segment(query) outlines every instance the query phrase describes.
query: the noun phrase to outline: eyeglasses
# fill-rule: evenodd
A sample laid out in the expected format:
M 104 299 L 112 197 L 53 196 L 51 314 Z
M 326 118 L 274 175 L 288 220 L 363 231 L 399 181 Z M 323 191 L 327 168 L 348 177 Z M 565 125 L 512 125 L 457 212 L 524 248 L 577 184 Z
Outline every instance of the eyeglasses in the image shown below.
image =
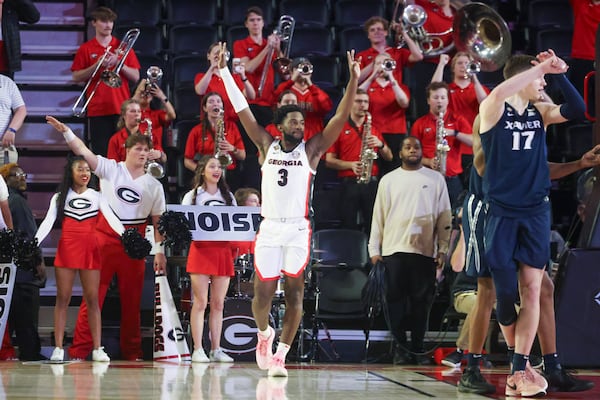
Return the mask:
M 11 176 L 18 178 L 27 178 L 27 173 L 21 172 L 18 172 L 16 173 L 8 175 Z

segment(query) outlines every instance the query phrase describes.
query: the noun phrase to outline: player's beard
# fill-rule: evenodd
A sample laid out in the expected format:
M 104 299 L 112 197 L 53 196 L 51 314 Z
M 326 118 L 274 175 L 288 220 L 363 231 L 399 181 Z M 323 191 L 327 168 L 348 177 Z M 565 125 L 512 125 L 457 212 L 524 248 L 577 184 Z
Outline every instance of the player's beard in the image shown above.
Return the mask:
M 283 132 L 283 137 L 284 141 L 291 145 L 295 146 L 301 143 L 303 138 L 296 138 L 294 135 Z

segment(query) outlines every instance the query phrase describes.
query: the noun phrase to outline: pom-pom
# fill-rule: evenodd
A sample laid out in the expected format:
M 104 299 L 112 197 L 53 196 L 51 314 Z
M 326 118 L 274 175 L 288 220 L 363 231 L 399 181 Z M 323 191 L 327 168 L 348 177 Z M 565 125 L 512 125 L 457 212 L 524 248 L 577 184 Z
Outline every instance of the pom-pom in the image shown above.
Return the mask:
M 15 232 L 11 230 L 3 229 L 0 232 L 0 263 L 11 263 L 13 259 L 14 253 Z
M 133 259 L 143 259 L 150 254 L 152 247 L 151 243 L 144 237 L 134 228 L 127 228 L 121 237 L 121 241 L 124 247 L 126 254 Z
M 27 271 L 33 271 L 42 261 L 42 255 L 41 250 L 38 245 L 38 242 L 36 238 L 29 239 L 24 232 L 18 232 L 15 237 L 14 246 L 14 262 L 17 268 Z
M 192 239 L 189 222 L 184 213 L 172 211 L 166 211 L 160 216 L 158 224 L 158 229 L 159 233 L 165 236 L 164 245 L 175 252 L 181 252 L 188 247 Z

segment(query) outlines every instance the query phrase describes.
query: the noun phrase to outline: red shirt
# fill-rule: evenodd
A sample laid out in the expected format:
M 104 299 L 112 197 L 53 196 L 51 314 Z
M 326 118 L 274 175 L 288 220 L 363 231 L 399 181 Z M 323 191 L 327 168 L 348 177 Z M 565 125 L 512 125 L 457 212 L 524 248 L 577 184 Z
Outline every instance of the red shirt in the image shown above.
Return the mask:
M 154 148 L 163 151 L 162 143 L 163 133 L 163 128 L 168 122 L 167 118 L 167 114 L 165 110 L 161 109 L 153 109 L 147 108 L 141 110 L 141 117 L 142 121 L 147 118 L 152 121 L 152 140 Z M 139 124 L 144 127 L 144 133 L 147 123 L 143 122 Z
M 98 86 L 96 92 L 87 109 L 87 116 L 97 116 L 116 115 L 120 114 L 121 103 L 130 98 L 130 93 L 129 82 L 121 70 L 122 85 L 118 88 L 112 88 L 102 82 Z M 78 71 L 87 68 L 96 63 L 98 59 L 102 57 L 106 49 L 94 38 L 82 44 L 77 51 L 71 67 L 71 71 Z M 140 65 L 134 51 L 132 49 L 128 54 L 123 65 L 140 70 Z M 86 95 L 89 96 L 100 78 L 103 67 L 100 67 L 94 79 L 90 84 Z M 120 42 L 117 38 L 113 37 L 110 43 L 111 51 L 115 51 L 118 47 Z
M 406 119 L 406 109 L 401 107 L 397 102 L 394 94 L 393 87 L 389 84 L 385 86 L 381 86 L 376 80 L 373 80 L 367 91 L 369 98 L 369 111 L 372 116 L 372 124 L 381 132 L 385 133 L 406 134 L 407 130 Z M 404 84 L 400 84 L 400 88 L 407 94 L 410 100 L 409 89 Z
M 271 65 L 278 55 L 274 50 L 273 56 L 269 63 L 268 69 L 262 94 L 260 97 L 258 91 L 263 70 L 264 70 L 266 59 L 251 73 L 246 71 L 246 76 L 255 89 L 257 98 L 254 100 L 250 100 L 249 103 L 265 106 L 271 106 L 273 103 L 273 93 L 275 78 L 274 68 Z M 242 58 L 247 57 L 251 60 L 255 58 L 267 45 L 267 39 L 263 38 L 261 44 L 255 43 L 249 35 L 247 38 L 235 41 L 233 47 L 233 57 L 238 58 Z
M 126 155 L 125 142 L 130 135 L 130 134 L 126 128 L 122 128 L 111 137 L 108 144 L 107 158 L 116 160 L 116 162 L 125 161 Z M 152 140 L 153 148 L 164 152 L 162 145 L 158 137 L 153 134 Z M 141 122 L 140 127 L 140 132 L 145 134 L 146 130 L 146 124 Z M 153 127 L 153 133 L 154 131 L 154 125 Z
M 226 119 L 235 122 L 239 120 L 239 119 L 227 95 L 222 78 L 214 74 L 213 74 L 206 90 L 205 94 L 212 92 L 218 93 L 221 97 L 223 101 L 223 105 Z M 242 92 L 244 89 L 244 83 L 238 74 L 233 74 L 234 81 L 238 87 Z M 195 75 L 194 86 L 196 86 L 200 80 L 204 77 L 205 73 L 199 73 Z M 201 118 L 203 115 L 203 111 L 201 108 L 200 112 Z M 204 97 L 201 94 L 200 98 Z
M 274 93 L 274 98 L 278 98 L 280 94 L 286 90 L 290 90 L 296 94 L 298 105 L 304 112 L 305 118 L 305 128 L 304 139 L 307 140 L 316 134 L 322 131 L 324 127 L 324 118 L 327 114 L 333 108 L 333 104 L 328 94 L 313 84 L 308 89 L 303 92 L 293 86 L 294 82 L 290 80 L 280 83 Z
M 416 137 L 421 141 L 423 156 L 425 158 L 434 158 L 436 151 L 436 143 L 437 117 L 429 112 L 428 114 L 417 119 L 412 126 L 410 134 Z M 447 157 L 446 168 L 446 176 L 451 177 L 456 176 L 462 173 L 461 150 L 460 141 L 453 136 L 447 136 L 446 138 L 450 147 Z M 444 119 L 444 127 L 449 130 L 456 130 L 469 135 L 472 131 L 472 127 L 464 117 L 454 114 L 450 112 L 446 112 Z
M 336 142 L 328 149 L 327 153 L 332 153 L 336 154 L 338 159 L 345 161 L 359 161 L 362 149 L 362 142 L 364 127 L 364 123 L 359 127 L 355 126 L 354 122 L 349 119 L 345 124 Z M 338 170 L 338 177 L 342 178 L 349 177 L 356 177 L 356 175 L 352 169 L 347 169 L 343 170 Z M 383 142 L 384 142 L 382 135 L 378 129 L 372 124 L 371 131 L 371 135 L 377 137 Z M 377 176 L 379 172 L 378 162 L 374 162 L 373 164 L 371 176 Z M 379 149 L 374 149 L 378 152 L 379 152 Z
M 450 31 L 450 32 L 442 36 L 434 36 L 443 40 L 443 47 L 450 45 L 453 41 L 452 31 L 454 18 L 454 9 L 452 17 L 445 15 L 442 10 L 434 1 L 428 0 L 416 0 L 415 4 L 422 6 L 427 14 L 427 18 L 423 26 L 424 29 L 429 33 L 440 33 Z M 439 60 L 439 57 L 425 57 L 424 61 L 437 64 Z M 446 52 L 447 55 L 452 52 Z
M 265 127 L 265 129 L 273 138 L 280 139 L 282 138 L 282 134 L 274 123 L 271 123 Z
M 186 143 L 184 155 L 185 158 L 193 160 L 196 154 L 207 155 L 215 155 L 215 150 L 214 137 L 215 133 L 211 126 L 208 127 L 208 131 L 203 140 L 203 124 L 201 123 L 193 127 L 188 136 Z M 226 120 L 225 123 L 225 139 L 239 150 L 246 150 L 241 136 L 236 124 Z M 232 156 L 233 163 L 226 168 L 229 170 L 235 169 L 237 160 Z
M 600 4 L 594 5 L 588 0 L 570 0 L 574 16 L 574 28 L 572 38 L 572 43 L 571 58 L 590 60 L 595 60 L 595 43 L 597 27 L 600 22 Z
M 464 89 L 459 87 L 456 83 L 453 82 L 449 84 L 449 104 L 448 109 L 453 112 L 461 115 L 472 125 L 479 111 L 479 102 L 475 90 L 475 86 L 472 82 L 466 87 Z M 462 152 L 464 154 L 473 154 L 471 147 L 461 142 Z M 491 91 L 486 87 L 482 86 L 488 95 Z
M 397 64 L 394 73 L 394 78 L 399 82 L 403 82 L 402 78 L 403 68 L 413 64 L 408 61 L 410 54 L 410 50 L 403 48 L 398 49 L 398 48 L 387 47 L 385 52 L 389 54 L 391 58 L 395 60 Z M 373 62 L 379 53 L 377 50 L 372 47 L 359 53 L 354 57 L 357 59 L 361 58 L 361 62 L 360 65 L 362 69 Z

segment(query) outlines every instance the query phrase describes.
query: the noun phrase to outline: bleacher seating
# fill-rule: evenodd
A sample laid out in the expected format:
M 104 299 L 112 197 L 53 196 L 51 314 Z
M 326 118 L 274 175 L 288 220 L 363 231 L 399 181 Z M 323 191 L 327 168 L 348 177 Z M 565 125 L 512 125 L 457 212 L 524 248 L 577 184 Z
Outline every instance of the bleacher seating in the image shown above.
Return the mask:
M 272 23 L 276 23 L 276 20 L 272 0 L 223 0 L 223 23 L 226 25 L 243 25 L 245 20 L 245 15 L 248 8 L 252 6 L 256 6 L 260 7 L 263 13 L 263 19 L 266 27 Z
M 120 0 L 115 2 L 113 9 L 114 9 L 118 16 L 117 24 L 143 26 L 156 26 L 162 20 L 162 1 L 158 0 Z
M 193 54 L 206 55 L 209 47 L 213 43 L 218 41 L 219 39 L 218 31 L 213 27 L 192 25 L 178 25 L 172 27 L 168 32 L 169 53 L 174 55 Z
M 280 15 L 289 15 L 293 17 L 297 25 L 309 24 L 315 26 L 320 26 L 324 27 L 329 25 L 331 17 L 331 11 L 328 1 L 320 0 L 282 0 L 279 4 L 279 9 Z
M 166 2 L 166 23 L 171 26 L 188 24 L 206 26 L 212 26 L 217 23 L 219 14 L 219 4 L 218 0 L 204 0 L 200 1 L 178 0 L 170 0 Z

